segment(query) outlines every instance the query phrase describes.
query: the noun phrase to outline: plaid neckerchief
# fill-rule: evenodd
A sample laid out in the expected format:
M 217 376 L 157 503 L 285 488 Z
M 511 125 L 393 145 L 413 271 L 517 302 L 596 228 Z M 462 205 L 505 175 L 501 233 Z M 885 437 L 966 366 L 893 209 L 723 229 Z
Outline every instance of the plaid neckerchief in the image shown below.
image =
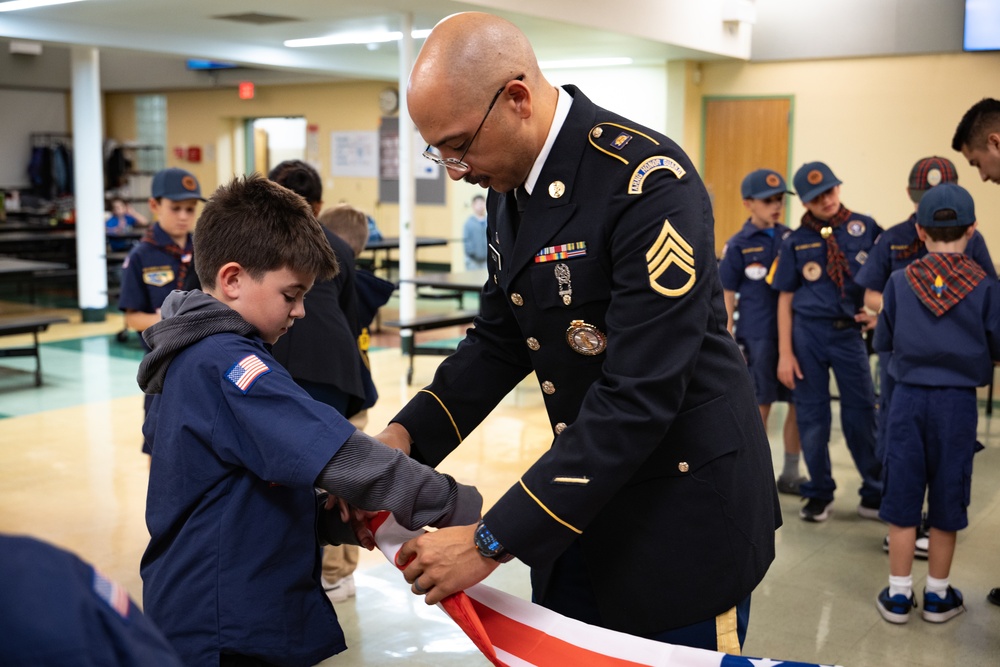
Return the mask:
M 827 250 L 827 273 L 839 290 L 843 292 L 845 276 L 850 276 L 850 270 L 848 261 L 839 246 L 834 234 L 830 233 L 825 239 Z M 808 211 L 802 216 L 802 225 L 822 235 L 823 228 L 834 230 L 840 226 L 850 218 L 851 212 L 842 205 L 836 214 L 828 221 L 821 221 Z
M 905 270 L 908 283 L 923 305 L 939 317 L 956 305 L 978 285 L 986 276 L 985 270 L 976 262 L 966 255 L 958 253 L 931 253 L 913 262 Z
M 193 248 L 191 234 L 188 235 L 185 249 L 180 248 L 157 223 L 148 229 L 141 240 L 161 249 L 176 259 L 180 263 L 176 283 L 177 289 L 184 289 L 185 279 L 190 266 Z

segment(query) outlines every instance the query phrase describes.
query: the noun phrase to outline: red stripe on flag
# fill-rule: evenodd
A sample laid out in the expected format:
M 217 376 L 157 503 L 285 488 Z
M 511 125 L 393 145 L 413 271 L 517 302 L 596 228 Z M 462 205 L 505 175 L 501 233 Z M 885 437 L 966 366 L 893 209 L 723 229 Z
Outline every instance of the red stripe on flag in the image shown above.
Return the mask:
M 643 667 L 642 664 L 591 651 L 569 643 L 507 617 L 475 600 L 465 596 L 471 603 L 473 609 L 477 614 L 493 646 L 539 667 L 564 667 L 569 664 L 578 667 Z

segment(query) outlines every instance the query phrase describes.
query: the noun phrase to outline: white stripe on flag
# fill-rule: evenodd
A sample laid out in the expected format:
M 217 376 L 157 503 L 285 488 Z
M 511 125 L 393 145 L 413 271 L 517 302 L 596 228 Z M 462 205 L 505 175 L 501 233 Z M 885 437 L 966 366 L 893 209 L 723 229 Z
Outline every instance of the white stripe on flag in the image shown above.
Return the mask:
M 724 661 L 728 664 L 765 665 L 803 665 L 807 664 L 731 657 L 719 652 L 661 643 L 583 623 L 480 583 L 437 604 L 460 625 L 492 663 L 508 667 L 564 667 L 568 663 L 576 667 L 618 667 L 626 665 L 652 667 L 720 667 Z M 395 565 L 395 556 L 404 542 L 422 533 L 405 529 L 390 514 L 373 532 L 378 546 L 389 561 Z M 485 631 L 485 637 L 460 620 L 462 611 L 470 611 L 477 615 Z M 484 647 L 494 648 L 496 659 L 487 654 Z M 470 609 L 466 602 L 481 610 Z

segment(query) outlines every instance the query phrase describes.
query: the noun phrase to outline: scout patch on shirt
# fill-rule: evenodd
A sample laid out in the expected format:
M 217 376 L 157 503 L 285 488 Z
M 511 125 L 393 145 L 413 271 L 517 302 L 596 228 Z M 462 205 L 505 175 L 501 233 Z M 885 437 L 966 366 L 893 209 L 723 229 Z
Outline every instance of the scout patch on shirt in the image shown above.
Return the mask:
M 859 264 L 864 265 L 868 259 L 869 255 L 866 251 L 862 250 L 857 253 L 855 259 Z
M 695 264 L 692 247 L 671 224 L 666 219 L 658 237 L 646 254 L 650 284 L 654 291 L 668 297 L 679 297 L 684 295 L 694 286 L 696 279 Z
M 226 373 L 226 378 L 231 382 L 245 395 L 258 378 L 265 374 L 271 372 L 268 366 L 254 354 L 245 357 L 229 369 Z
M 94 567 L 93 587 L 95 594 L 106 603 L 117 613 L 123 618 L 127 618 L 130 607 L 130 602 L 126 590 L 119 584 L 104 575 Z
M 585 256 L 587 253 L 587 245 L 585 241 L 579 241 L 577 242 L 569 243 L 546 247 L 540 250 L 536 255 L 534 259 L 534 263 L 540 263 L 571 258 Z
M 175 280 L 175 275 L 172 267 L 168 266 L 143 267 L 143 283 L 152 286 L 161 287 L 169 284 Z
M 662 169 L 666 169 L 670 171 L 679 179 L 683 177 L 686 172 L 682 166 L 674 160 L 665 156 L 653 156 L 642 162 L 634 171 L 629 181 L 628 194 L 632 195 L 637 194 L 641 194 L 644 181 L 649 174 Z
M 822 268 L 818 262 L 810 261 L 805 264 L 802 269 L 802 274 L 805 279 L 811 282 L 818 280 L 822 274 Z
M 859 237 L 864 234 L 866 227 L 865 222 L 858 220 L 850 220 L 847 225 L 847 230 L 850 235 L 855 237 Z
M 760 262 L 753 262 L 745 267 L 744 273 L 747 278 L 754 281 L 759 281 L 766 277 L 768 272 L 768 268 Z

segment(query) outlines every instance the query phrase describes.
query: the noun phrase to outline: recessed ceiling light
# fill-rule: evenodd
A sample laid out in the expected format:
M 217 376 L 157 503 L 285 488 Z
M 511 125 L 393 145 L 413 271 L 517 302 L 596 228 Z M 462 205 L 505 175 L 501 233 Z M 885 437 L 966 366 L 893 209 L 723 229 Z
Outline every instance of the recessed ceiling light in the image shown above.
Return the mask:
M 373 31 L 370 32 L 339 33 L 322 37 L 297 39 L 283 41 L 284 46 L 293 48 L 338 45 L 361 44 L 371 44 L 397 41 L 402 38 L 402 31 Z M 430 29 L 411 31 L 411 38 L 416 39 L 424 39 L 430 33 Z
M 541 69 L 557 69 L 586 68 L 620 66 L 629 65 L 633 63 L 633 59 L 626 57 L 608 57 L 606 58 L 574 59 L 568 60 L 540 61 L 539 65 Z
M 81 1 L 83 0 L 8 0 L 10 1 L 0 3 L 0 12 L 7 12 L 30 9 L 46 6 L 64 4 Z

